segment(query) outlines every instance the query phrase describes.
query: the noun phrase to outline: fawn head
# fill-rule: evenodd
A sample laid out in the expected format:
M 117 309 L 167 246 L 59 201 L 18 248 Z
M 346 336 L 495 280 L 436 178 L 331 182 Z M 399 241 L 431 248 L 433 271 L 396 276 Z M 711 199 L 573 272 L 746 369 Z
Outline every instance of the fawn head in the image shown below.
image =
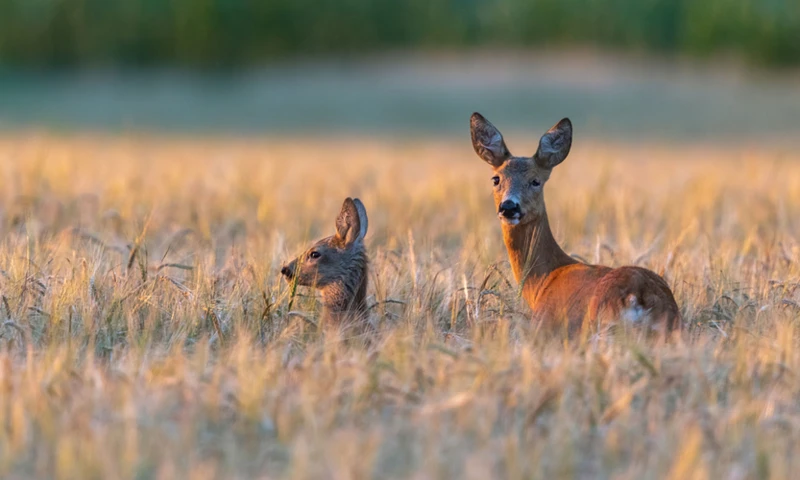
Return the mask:
M 493 168 L 492 182 L 497 213 L 503 223 L 511 226 L 535 221 L 545 215 L 545 208 L 543 196 L 543 186 L 550 176 L 552 169 L 566 158 L 570 151 L 572 140 L 572 124 L 568 118 L 562 119 L 541 137 L 537 152 L 531 157 L 520 157 L 512 156 L 507 147 L 499 130 L 480 114 L 475 112 L 470 119 L 472 145 L 477 155 Z
M 354 277 L 359 278 L 366 265 L 363 260 L 365 256 L 365 249 L 363 240 L 367 232 L 368 222 L 365 207 L 359 199 L 352 199 L 348 197 L 345 200 L 341 210 L 335 221 L 336 234 L 317 241 L 301 255 L 284 266 L 281 271 L 288 281 L 296 281 L 298 285 L 314 287 L 321 289 L 338 282 L 345 282 Z

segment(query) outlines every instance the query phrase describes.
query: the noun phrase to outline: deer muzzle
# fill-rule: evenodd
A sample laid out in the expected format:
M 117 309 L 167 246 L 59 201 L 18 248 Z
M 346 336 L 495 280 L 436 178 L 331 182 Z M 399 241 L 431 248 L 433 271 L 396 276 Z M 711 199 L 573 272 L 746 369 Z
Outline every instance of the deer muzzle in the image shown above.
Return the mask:
M 294 267 L 294 262 L 293 262 L 288 265 L 283 266 L 280 271 L 281 274 L 288 280 L 292 280 L 295 274 Z
M 498 206 L 498 216 L 503 220 L 514 225 L 518 223 L 522 216 L 521 206 L 516 202 L 512 200 L 505 200 Z

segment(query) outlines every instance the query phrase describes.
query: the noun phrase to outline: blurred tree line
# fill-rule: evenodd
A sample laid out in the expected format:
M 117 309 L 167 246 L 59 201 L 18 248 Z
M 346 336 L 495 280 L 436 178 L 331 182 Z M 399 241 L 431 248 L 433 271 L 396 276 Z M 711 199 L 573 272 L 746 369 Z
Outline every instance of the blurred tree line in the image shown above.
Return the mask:
M 523 48 L 580 45 L 698 55 L 721 52 L 737 54 L 756 63 L 772 65 L 800 64 L 800 0 L 253 0 L 0 0 L 0 63 L 39 66 L 114 65 L 146 65 L 161 64 L 216 68 L 259 64 L 278 57 L 299 54 L 344 54 L 392 49 L 448 49 L 477 46 Z

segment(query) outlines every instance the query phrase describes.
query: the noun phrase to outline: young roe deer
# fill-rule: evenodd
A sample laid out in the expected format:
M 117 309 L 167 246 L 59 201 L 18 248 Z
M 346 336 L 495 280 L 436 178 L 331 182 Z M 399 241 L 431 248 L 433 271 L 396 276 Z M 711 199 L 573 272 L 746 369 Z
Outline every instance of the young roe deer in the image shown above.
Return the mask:
M 365 207 L 359 199 L 352 199 L 347 197 L 335 222 L 335 234 L 317 241 L 301 255 L 282 267 L 281 272 L 289 282 L 295 281 L 297 285 L 313 287 L 320 291 L 323 305 L 322 322 L 335 324 L 365 319 L 367 310 L 366 299 L 368 276 L 368 258 L 364 242 L 368 226 L 368 221 Z
M 471 116 L 471 137 L 475 152 L 493 168 L 494 199 L 514 276 L 521 285 L 521 293 L 533 311 L 534 320 L 550 326 L 566 325 L 571 334 L 585 326 L 597 329 L 619 323 L 645 326 L 666 334 L 681 328 L 681 317 L 672 293 L 664 279 L 652 271 L 636 266 L 611 267 L 583 264 L 565 253 L 556 242 L 550 228 L 545 207 L 543 188 L 553 169 L 567 157 L 572 144 L 572 124 L 568 118 L 562 119 L 541 137 L 537 152 L 531 157 L 513 157 L 505 144 L 501 133 L 478 112 Z

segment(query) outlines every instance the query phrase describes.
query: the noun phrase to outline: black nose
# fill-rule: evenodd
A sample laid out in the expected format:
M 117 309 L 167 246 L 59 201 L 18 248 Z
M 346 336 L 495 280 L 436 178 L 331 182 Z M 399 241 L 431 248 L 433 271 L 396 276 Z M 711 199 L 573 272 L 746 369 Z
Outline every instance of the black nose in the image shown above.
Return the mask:
M 292 271 L 291 270 L 288 266 L 283 266 L 280 272 L 281 274 L 289 279 L 291 279 L 293 275 Z
M 499 206 L 498 210 L 501 215 L 505 217 L 512 217 L 521 213 L 519 204 L 513 201 L 509 200 L 504 200 Z

